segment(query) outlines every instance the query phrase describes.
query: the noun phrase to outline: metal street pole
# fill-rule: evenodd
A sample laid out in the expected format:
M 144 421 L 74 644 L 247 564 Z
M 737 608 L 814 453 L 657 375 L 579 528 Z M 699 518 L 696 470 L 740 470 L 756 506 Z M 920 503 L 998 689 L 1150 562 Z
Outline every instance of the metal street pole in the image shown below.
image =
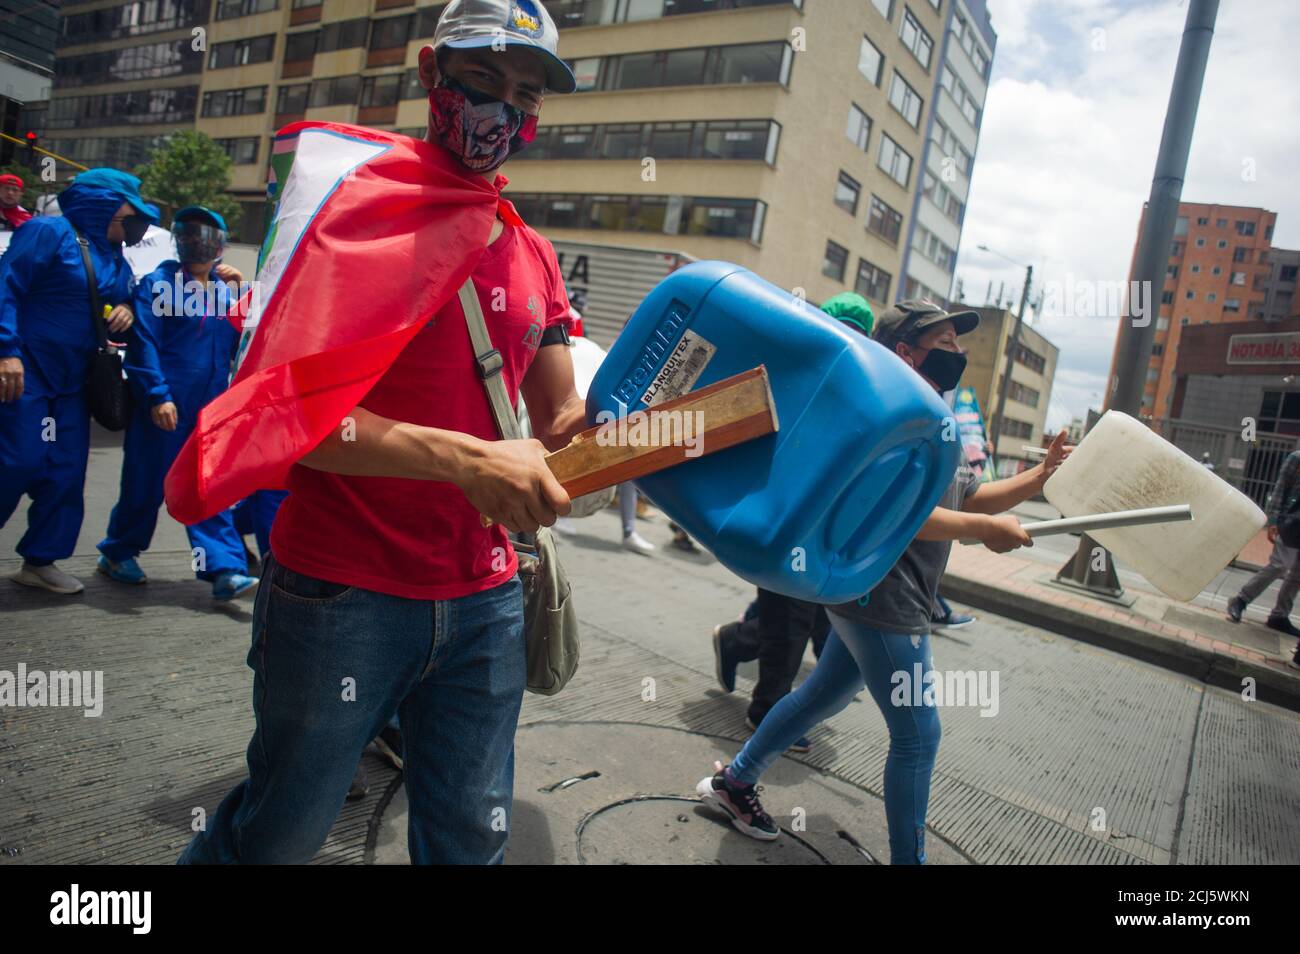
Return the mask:
M 1170 251 L 1203 82 L 1218 9 L 1218 0 L 1190 0 L 1149 196 L 1138 241 L 1133 277 L 1138 291 L 1135 297 L 1131 283 L 1128 316 L 1121 315 L 1115 371 L 1109 385 L 1105 407 L 1139 418 Z M 1123 594 L 1110 555 L 1084 534 L 1075 556 L 1057 573 L 1056 582 L 1119 599 Z M 1145 315 L 1138 317 L 1135 299 L 1138 295 L 1146 299 Z M 1099 550 L 1104 556 L 1104 570 L 1097 569 L 1094 554 Z
M 1000 447 L 1005 409 L 1012 373 L 1017 355 L 1027 303 L 1031 287 L 1033 266 L 1026 266 L 1026 275 L 1019 310 L 1016 317 L 1008 350 L 1006 354 L 1006 366 L 1001 380 L 994 427 L 994 439 L 995 465 L 1000 456 Z

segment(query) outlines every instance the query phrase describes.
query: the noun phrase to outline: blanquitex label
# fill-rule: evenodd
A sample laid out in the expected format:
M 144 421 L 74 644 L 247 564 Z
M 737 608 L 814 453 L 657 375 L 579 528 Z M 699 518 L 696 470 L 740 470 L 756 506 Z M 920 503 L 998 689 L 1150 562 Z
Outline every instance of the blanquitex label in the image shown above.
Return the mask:
M 716 346 L 692 330 L 686 329 L 663 365 L 639 399 L 649 408 L 687 394 L 692 388 L 717 350 Z

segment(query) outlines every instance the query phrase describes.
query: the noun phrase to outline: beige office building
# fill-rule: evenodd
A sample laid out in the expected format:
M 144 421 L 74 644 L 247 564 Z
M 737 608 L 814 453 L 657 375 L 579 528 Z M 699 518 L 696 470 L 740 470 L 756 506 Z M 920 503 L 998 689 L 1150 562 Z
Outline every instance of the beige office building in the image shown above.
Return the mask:
M 981 315 L 980 327 L 961 338 L 961 346 L 968 351 L 968 365 L 961 384 L 975 388 L 981 412 L 999 463 L 999 475 L 1015 473 L 1021 462 L 1032 465 L 1035 461 L 1022 451 L 1022 445 L 1040 446 L 1045 432 L 1049 402 L 1059 353 L 1058 348 L 1031 326 L 1023 324 L 1006 400 L 1003 422 L 999 429 L 994 422 L 1014 330 L 1015 314 L 1003 309 L 984 307 L 972 309 Z
M 930 188 L 959 230 L 961 209 L 948 186 L 964 195 L 973 155 L 932 119 L 936 99 L 961 97 L 977 134 L 984 87 L 944 65 L 972 45 L 970 19 L 992 40 L 983 3 L 970 0 L 554 0 L 546 5 L 560 28 L 560 53 L 574 65 L 581 92 L 547 98 L 537 141 L 507 165 L 511 196 L 527 220 L 552 239 L 657 249 L 737 262 L 815 301 L 855 287 L 879 307 L 916 288 L 906 261 L 910 245 L 932 239 L 932 230 L 914 230 L 921 188 Z M 235 161 L 233 191 L 245 207 L 241 239 L 258 242 L 263 230 L 265 172 L 275 129 L 300 118 L 349 122 L 423 135 L 428 106 L 415 74 L 418 50 L 431 38 L 443 4 L 392 0 L 96 0 L 65 4 L 54 89 L 45 125 L 45 142 L 80 162 L 131 168 L 170 132 L 195 127 L 219 141 Z M 923 169 L 941 169 L 949 152 L 964 178 L 943 182 Z M 938 272 L 918 289 L 942 298 L 949 291 Z M 973 69 L 986 78 L 992 43 Z M 955 238 L 947 234 L 941 244 L 955 258 Z M 922 248 L 931 272 L 935 248 Z

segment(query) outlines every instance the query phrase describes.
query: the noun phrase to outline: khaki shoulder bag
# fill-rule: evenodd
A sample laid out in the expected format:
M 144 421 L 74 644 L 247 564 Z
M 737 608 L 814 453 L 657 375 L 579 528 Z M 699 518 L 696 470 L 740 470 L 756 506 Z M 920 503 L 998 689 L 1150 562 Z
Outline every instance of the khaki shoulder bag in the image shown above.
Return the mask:
M 532 543 L 512 541 L 519 558 L 519 572 L 524 591 L 525 633 L 527 652 L 527 690 L 544 695 L 554 695 L 563 689 L 576 670 L 579 659 L 579 632 L 569 584 L 549 529 L 541 526 L 533 537 Z M 479 372 L 501 439 L 510 440 L 520 438 L 519 424 L 500 374 L 504 363 L 500 353 L 491 343 L 478 297 L 471 279 L 467 278 L 459 294 Z

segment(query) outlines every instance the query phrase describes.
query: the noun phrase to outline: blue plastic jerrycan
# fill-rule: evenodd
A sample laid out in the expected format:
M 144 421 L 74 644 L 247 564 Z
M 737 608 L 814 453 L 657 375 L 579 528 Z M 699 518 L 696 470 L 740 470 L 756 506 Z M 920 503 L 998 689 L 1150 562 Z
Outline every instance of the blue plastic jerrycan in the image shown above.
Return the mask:
M 598 370 L 585 399 L 590 424 L 653 406 L 759 365 L 766 366 L 777 409 L 778 433 L 686 462 L 635 482 L 639 489 L 732 571 L 757 586 L 800 599 L 829 604 L 857 599 L 876 585 L 894 564 L 953 480 L 962 450 L 950 409 L 924 380 L 884 347 L 738 265 L 704 260 L 681 268 L 664 279 L 639 305 Z

